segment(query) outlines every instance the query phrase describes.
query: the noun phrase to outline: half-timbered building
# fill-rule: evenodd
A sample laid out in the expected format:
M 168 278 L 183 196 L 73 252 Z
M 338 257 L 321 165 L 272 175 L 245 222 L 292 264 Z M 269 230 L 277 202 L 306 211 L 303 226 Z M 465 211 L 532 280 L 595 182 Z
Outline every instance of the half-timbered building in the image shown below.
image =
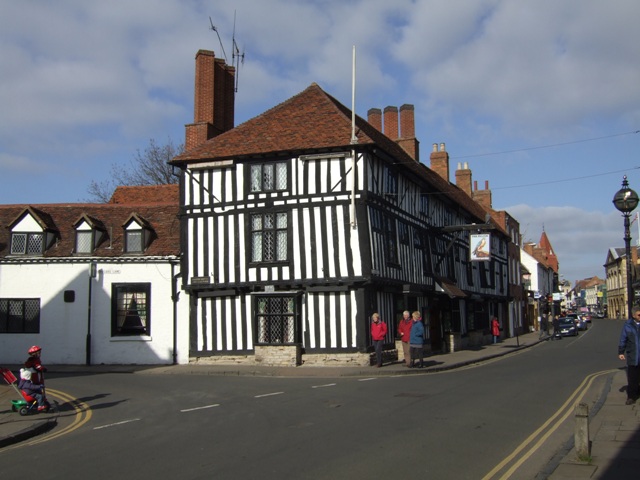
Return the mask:
M 378 312 L 389 325 L 387 348 L 393 351 L 397 319 L 404 310 L 422 310 L 427 326 L 429 347 L 435 351 L 461 348 L 468 342 L 483 342 L 492 314 L 504 319 L 507 311 L 508 287 L 507 235 L 502 228 L 487 222 L 485 211 L 462 190 L 433 169 L 448 169 L 449 156 L 443 145 L 433 147 L 430 168 L 420 162 L 412 105 L 370 110 L 368 120 L 359 117 L 316 84 L 253 119 L 233 128 L 233 69 L 215 58 L 212 52 L 200 51 L 196 57 L 196 86 L 194 123 L 187 126 L 186 151 L 171 162 L 181 169 L 181 228 L 183 285 L 190 298 L 190 355 L 193 361 L 242 358 L 278 365 L 338 361 L 369 362 L 371 313 Z M 486 254 L 479 262 L 470 259 L 471 235 L 487 233 Z

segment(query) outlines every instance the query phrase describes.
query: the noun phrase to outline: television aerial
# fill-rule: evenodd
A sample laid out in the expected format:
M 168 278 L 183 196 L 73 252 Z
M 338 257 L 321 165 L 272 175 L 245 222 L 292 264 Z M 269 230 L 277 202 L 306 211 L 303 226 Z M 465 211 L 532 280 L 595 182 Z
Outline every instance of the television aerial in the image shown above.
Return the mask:
M 244 64 L 244 59 L 245 57 L 244 48 L 241 54 L 235 36 L 236 14 L 234 11 L 234 19 L 232 39 L 232 60 L 231 64 L 235 69 L 235 92 L 239 91 L 238 90 L 239 74 L 239 68 L 241 64 Z M 225 60 L 229 64 L 225 49 L 218 30 L 213 24 L 211 17 L 209 17 L 210 22 L 211 30 L 215 31 L 218 37 L 219 41 Z

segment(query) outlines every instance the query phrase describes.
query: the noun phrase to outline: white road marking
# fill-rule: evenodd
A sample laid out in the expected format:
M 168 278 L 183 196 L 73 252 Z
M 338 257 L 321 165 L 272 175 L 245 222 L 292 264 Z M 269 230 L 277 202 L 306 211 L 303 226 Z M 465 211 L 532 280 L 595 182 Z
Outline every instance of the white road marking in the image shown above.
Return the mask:
M 284 394 L 284 392 L 276 392 L 272 393 L 265 394 L 259 395 L 257 395 L 253 398 L 259 398 Z
M 332 384 L 328 384 L 322 385 L 312 386 L 312 388 L 323 388 L 327 387 L 336 386 L 336 383 L 330 383 Z
M 140 420 L 139 418 L 134 418 L 136 419 L 127 420 L 115 423 L 94 427 L 93 430 L 97 430 L 105 428 L 109 428 L 111 427 L 129 423 L 137 421 L 141 421 Z
M 374 377 L 370 378 L 359 379 L 358 381 L 369 381 L 377 379 Z
M 211 405 L 203 406 L 199 407 L 195 407 L 193 408 L 180 410 L 180 412 L 184 413 L 185 412 L 189 412 L 193 411 L 200 410 L 217 407 L 220 405 L 218 404 L 213 404 Z

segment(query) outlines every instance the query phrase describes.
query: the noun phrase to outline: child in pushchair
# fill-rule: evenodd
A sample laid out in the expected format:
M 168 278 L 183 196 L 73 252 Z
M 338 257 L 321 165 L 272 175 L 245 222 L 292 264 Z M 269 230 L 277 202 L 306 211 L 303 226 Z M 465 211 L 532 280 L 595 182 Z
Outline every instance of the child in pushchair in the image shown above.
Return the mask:
M 29 410 L 32 410 L 35 405 L 37 405 L 37 412 L 48 412 L 50 408 L 50 405 L 46 398 L 43 384 L 37 384 L 32 382 L 32 375 L 36 372 L 31 368 L 20 368 L 20 380 L 18 384 L 18 388 L 24 399 L 29 405 Z

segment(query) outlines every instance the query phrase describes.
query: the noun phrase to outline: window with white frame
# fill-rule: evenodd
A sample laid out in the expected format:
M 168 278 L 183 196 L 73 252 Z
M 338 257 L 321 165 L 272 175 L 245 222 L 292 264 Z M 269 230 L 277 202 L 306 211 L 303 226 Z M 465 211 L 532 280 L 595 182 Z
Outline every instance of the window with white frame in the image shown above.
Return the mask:
M 130 284 L 112 284 L 112 336 L 150 335 L 150 303 L 151 283 L 134 283 Z
M 288 163 L 284 161 L 282 162 L 277 162 L 254 164 L 250 166 L 250 192 L 254 193 L 259 192 L 265 192 L 282 191 L 288 189 Z
M 288 217 L 287 213 L 281 212 L 279 213 L 263 213 L 251 215 L 251 262 L 283 262 L 288 260 Z
M 24 299 L 6 299 L 0 299 L 0 333 L 40 333 L 40 299 L 36 298 Z

